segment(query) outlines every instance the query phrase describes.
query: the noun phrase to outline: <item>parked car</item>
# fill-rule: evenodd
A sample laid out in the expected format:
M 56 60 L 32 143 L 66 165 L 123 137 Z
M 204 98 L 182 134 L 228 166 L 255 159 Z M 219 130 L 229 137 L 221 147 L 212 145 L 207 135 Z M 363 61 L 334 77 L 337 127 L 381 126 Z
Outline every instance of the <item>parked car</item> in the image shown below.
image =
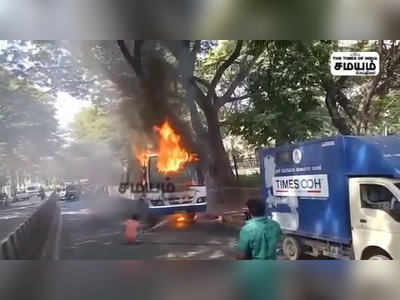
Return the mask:
M 69 200 L 71 201 L 75 200 L 79 200 L 81 193 L 81 189 L 79 185 L 68 185 L 67 187 L 66 185 L 65 200 Z
M 14 201 L 18 201 L 27 200 L 29 199 L 31 195 L 29 193 L 24 190 L 19 190 L 18 192 L 17 190 Z
M 5 206 L 8 204 L 9 197 L 8 196 L 6 193 L 2 192 L 1 194 L 0 192 L 0 205 Z
M 30 197 L 34 196 L 38 196 L 38 198 L 41 194 L 41 190 L 42 190 L 40 186 L 36 185 L 31 185 L 33 186 L 29 186 L 26 188 L 26 192 L 30 195 Z

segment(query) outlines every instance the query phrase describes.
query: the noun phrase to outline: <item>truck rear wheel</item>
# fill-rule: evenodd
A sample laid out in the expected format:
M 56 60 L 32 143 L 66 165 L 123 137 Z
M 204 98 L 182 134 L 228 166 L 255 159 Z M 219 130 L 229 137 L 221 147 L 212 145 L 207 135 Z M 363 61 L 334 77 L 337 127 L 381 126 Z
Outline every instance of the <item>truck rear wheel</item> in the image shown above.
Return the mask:
M 298 260 L 302 255 L 302 248 L 298 240 L 295 238 L 291 236 L 285 236 L 282 245 L 283 252 L 286 257 L 290 260 Z

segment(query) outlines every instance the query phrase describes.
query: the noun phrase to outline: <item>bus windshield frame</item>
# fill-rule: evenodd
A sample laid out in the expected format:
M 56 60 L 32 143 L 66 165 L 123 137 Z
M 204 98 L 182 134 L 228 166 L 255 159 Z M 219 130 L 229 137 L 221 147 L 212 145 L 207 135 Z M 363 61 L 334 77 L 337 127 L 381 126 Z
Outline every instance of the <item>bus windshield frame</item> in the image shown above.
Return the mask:
M 178 185 L 201 185 L 201 182 L 199 182 L 199 162 L 192 162 L 186 163 L 183 169 L 177 172 L 171 172 L 165 174 L 157 170 L 157 163 L 158 157 L 154 156 L 149 158 L 148 166 L 149 178 L 150 183 L 156 183 L 168 181 Z

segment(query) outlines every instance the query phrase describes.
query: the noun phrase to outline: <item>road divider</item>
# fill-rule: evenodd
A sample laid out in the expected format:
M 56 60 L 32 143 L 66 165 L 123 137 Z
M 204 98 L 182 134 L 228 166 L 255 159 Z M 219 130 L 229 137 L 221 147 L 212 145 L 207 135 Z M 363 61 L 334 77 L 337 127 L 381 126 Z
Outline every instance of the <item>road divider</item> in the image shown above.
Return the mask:
M 57 202 L 58 198 L 56 194 L 54 193 L 35 210 L 31 216 L 18 226 L 16 230 L 10 234 L 0 242 L 0 259 L 12 260 L 25 259 L 37 259 L 42 257 L 42 253 L 45 247 L 48 243 L 49 236 L 52 228 L 58 219 L 60 214 L 60 210 Z

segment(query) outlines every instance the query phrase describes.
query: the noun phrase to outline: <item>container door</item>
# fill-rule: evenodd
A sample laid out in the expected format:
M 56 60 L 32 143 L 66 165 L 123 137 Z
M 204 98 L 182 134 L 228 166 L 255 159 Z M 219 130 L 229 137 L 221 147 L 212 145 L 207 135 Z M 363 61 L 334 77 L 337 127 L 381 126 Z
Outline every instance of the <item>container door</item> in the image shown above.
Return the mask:
M 400 235 L 400 218 L 398 217 L 394 208 L 398 202 L 398 192 L 390 179 L 378 178 L 351 178 L 349 187 L 350 197 L 350 205 L 353 245 L 356 259 L 360 259 L 364 249 L 370 246 L 375 246 L 389 252 L 392 247 L 394 235 Z

